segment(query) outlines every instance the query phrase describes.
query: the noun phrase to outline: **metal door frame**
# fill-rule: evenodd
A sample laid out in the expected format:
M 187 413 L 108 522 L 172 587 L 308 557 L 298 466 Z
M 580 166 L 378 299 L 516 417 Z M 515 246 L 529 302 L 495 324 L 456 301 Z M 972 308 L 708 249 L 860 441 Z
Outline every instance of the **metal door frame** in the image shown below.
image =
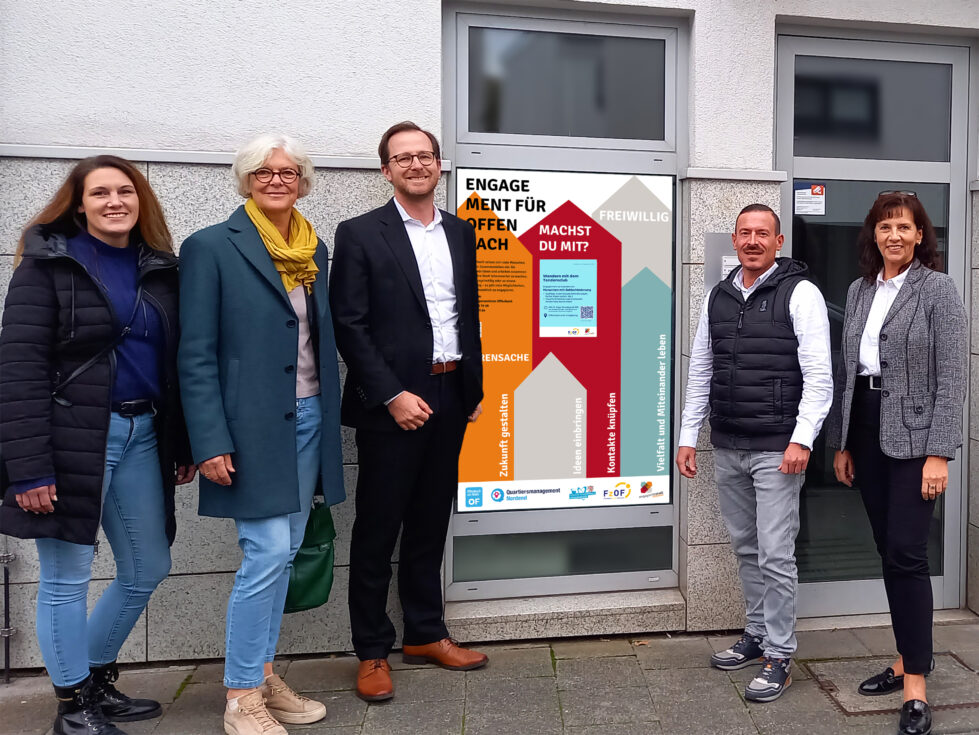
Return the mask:
M 948 269 L 968 307 L 969 245 L 969 92 L 970 48 L 968 43 L 923 43 L 912 40 L 864 40 L 786 35 L 777 38 L 776 117 L 776 168 L 787 172 L 787 179 L 781 186 L 781 212 L 793 213 L 793 185 L 794 179 L 873 180 L 948 184 L 949 190 Z M 797 157 L 793 155 L 794 76 L 795 57 L 801 55 L 950 64 L 952 68 L 951 122 L 949 162 L 929 162 L 833 158 Z M 931 578 L 936 609 L 958 608 L 964 603 L 966 554 L 968 439 L 964 441 L 960 457 L 949 464 L 949 486 L 946 492 L 943 533 L 944 575 Z M 888 608 L 882 580 L 877 579 L 799 584 L 798 612 L 801 617 L 886 612 Z M 785 243 L 786 254 L 792 255 L 792 232 L 788 227 Z M 970 425 L 964 412 L 963 429 Z

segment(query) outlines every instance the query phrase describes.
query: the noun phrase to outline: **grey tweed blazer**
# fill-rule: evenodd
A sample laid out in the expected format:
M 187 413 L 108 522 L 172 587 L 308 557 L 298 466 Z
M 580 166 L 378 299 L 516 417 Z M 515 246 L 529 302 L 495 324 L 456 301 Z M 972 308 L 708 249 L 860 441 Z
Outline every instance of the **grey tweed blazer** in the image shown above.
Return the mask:
M 967 318 L 962 301 L 949 275 L 927 269 L 916 259 L 909 268 L 906 279 L 885 318 L 880 335 L 881 386 L 880 446 L 885 455 L 901 459 L 931 455 L 953 458 L 962 441 L 962 416 L 967 384 Z M 860 342 L 876 290 L 876 283 L 861 278 L 851 283 L 847 298 L 839 368 L 834 391 L 834 402 L 826 424 L 827 446 L 837 449 L 846 447 Z

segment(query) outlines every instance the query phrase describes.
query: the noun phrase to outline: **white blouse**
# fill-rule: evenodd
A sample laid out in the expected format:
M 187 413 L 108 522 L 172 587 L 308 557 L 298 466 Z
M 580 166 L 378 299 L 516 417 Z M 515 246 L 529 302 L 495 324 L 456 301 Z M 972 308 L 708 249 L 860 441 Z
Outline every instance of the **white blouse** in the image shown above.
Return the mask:
M 905 280 L 909 269 L 888 280 L 883 280 L 883 270 L 877 275 L 877 287 L 861 338 L 858 359 L 858 375 L 865 376 L 881 376 L 879 352 L 879 335 L 885 319 Z

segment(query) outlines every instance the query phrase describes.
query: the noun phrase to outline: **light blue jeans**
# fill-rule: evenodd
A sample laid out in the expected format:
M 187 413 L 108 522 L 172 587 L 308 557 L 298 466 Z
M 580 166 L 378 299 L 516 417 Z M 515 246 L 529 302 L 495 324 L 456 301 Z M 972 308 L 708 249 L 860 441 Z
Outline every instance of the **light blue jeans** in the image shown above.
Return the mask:
M 226 654 L 224 684 L 227 688 L 248 689 L 260 686 L 264 681 L 264 663 L 274 660 L 293 559 L 303 540 L 306 524 L 320 473 L 320 454 L 322 417 L 320 396 L 297 399 L 296 432 L 300 510 L 292 514 L 256 519 L 235 519 L 243 557 L 228 604 L 226 623 Z
M 795 631 L 798 571 L 795 556 L 795 544 L 800 524 L 799 499 L 805 474 L 783 474 L 778 469 L 783 457 L 783 452 L 734 450 L 714 448 L 715 480 L 718 489 L 720 510 L 739 562 L 739 574 L 745 599 L 747 620 L 746 633 L 763 638 L 764 655 L 781 658 L 791 658 L 797 647 Z
M 100 597 L 91 614 L 87 616 L 87 595 L 95 546 L 70 543 L 59 539 L 45 538 L 36 540 L 40 564 L 36 627 L 43 660 L 54 685 L 65 687 L 79 683 L 89 675 L 89 668 L 114 661 L 154 590 L 170 571 L 170 553 L 165 527 L 164 493 L 152 413 L 129 418 L 111 414 L 107 440 L 101 522 L 116 563 L 116 577 Z

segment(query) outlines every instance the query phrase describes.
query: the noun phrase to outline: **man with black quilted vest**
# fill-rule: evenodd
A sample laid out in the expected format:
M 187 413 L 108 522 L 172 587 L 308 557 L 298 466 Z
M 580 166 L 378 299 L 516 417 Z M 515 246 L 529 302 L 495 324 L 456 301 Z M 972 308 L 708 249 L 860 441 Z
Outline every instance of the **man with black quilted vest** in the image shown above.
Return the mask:
M 746 631 L 732 647 L 711 656 L 711 666 L 728 671 L 760 664 L 762 668 L 744 691 L 748 701 L 767 702 L 778 698 L 791 683 L 791 659 L 795 651 L 797 575 L 795 543 L 799 528 L 799 496 L 813 443 L 830 408 L 833 391 L 828 318 L 824 298 L 807 276 L 808 267 L 799 261 L 777 257 L 784 241 L 777 214 L 768 206 L 753 203 L 739 212 L 732 241 L 741 265 L 707 294 L 692 350 L 676 463 L 681 474 L 689 479 L 697 475 L 696 448 L 700 427 L 709 414 L 720 510 L 738 558 L 747 619 Z

